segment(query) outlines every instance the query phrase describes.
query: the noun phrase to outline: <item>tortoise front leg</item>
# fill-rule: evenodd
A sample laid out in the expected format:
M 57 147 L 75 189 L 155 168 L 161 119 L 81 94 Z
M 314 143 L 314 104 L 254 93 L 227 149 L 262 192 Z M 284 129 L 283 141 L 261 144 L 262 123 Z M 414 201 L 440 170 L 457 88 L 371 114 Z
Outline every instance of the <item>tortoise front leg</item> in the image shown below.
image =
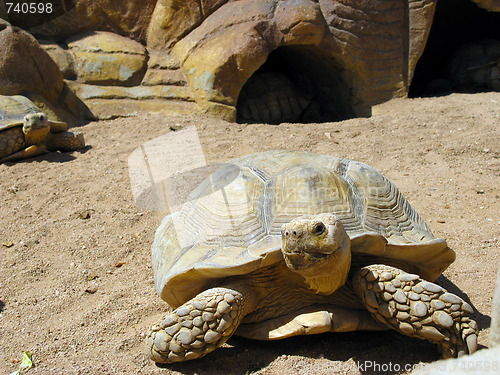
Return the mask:
M 353 282 L 356 292 L 365 303 L 367 308 L 376 319 L 399 332 L 409 336 L 427 340 L 437 345 L 444 358 L 454 357 L 464 354 L 471 354 L 476 351 L 477 343 L 477 323 L 470 318 L 473 310 L 469 304 L 457 296 L 448 292 L 436 284 L 423 280 L 417 275 L 407 273 L 399 269 L 384 265 L 371 265 L 362 268 L 356 272 Z
M 156 362 L 169 363 L 183 361 L 201 357 L 211 352 L 225 343 L 234 332 L 245 315 L 251 311 L 253 298 L 251 291 L 245 292 L 241 288 L 219 287 L 206 290 L 176 309 L 151 328 L 146 339 L 146 351 L 150 358 Z
M 36 145 L 32 145 L 22 150 L 8 156 L 0 160 L 0 162 L 14 161 L 18 160 L 25 159 L 41 155 L 47 152 L 46 147 L 45 145 L 41 145 L 37 146 Z

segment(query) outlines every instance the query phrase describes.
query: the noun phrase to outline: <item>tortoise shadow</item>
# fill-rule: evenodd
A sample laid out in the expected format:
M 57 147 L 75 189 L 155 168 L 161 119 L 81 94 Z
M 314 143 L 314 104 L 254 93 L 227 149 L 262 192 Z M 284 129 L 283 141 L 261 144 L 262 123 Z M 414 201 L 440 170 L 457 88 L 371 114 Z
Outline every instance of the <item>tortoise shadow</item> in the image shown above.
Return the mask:
M 277 359 L 286 363 L 285 367 L 294 369 L 298 373 L 352 373 L 359 372 L 366 375 L 383 374 L 390 375 L 404 373 L 421 364 L 438 360 L 440 358 L 434 346 L 421 340 L 410 338 L 393 331 L 365 332 L 360 331 L 347 333 L 329 333 L 307 336 L 298 336 L 276 341 L 258 341 L 232 336 L 227 345 L 204 357 L 193 361 L 156 366 L 189 375 L 240 374 L 248 374 L 256 372 L 269 366 Z M 221 363 L 229 364 L 221 369 Z M 315 363 L 311 363 L 308 359 L 313 359 Z
M 24 163 L 38 163 L 43 161 L 47 161 L 53 163 L 63 163 L 75 160 L 77 157 L 74 155 L 75 153 L 84 154 L 90 150 L 93 147 L 89 145 L 83 149 L 75 151 L 63 152 L 59 152 L 57 151 L 51 152 L 31 158 L 14 161 L 10 161 L 4 162 L 5 165 L 10 166 L 17 164 Z
M 344 333 L 326 333 L 308 336 L 298 336 L 276 341 L 257 341 L 234 336 L 222 347 L 202 358 L 192 361 L 157 366 L 189 375 L 241 374 L 250 374 L 268 367 L 277 359 L 287 362 L 286 368 L 292 367 L 299 373 L 345 373 L 358 372 L 364 375 L 385 374 L 389 375 L 406 373 L 427 363 L 441 359 L 435 345 L 419 339 L 409 337 L 392 330 L 374 332 L 370 331 L 360 331 Z M 442 276 L 435 282 L 465 300 L 473 307 L 475 312 L 473 316 L 481 330 L 490 326 L 491 318 L 477 310 L 466 293 L 461 290 L 446 277 Z M 307 359 L 314 359 L 316 363 L 312 364 Z M 478 349 L 485 348 L 479 344 Z M 223 367 L 221 363 L 230 365 Z
M 458 296 L 468 303 L 473 307 L 474 311 L 473 318 L 477 323 L 480 330 L 485 329 L 490 327 L 491 323 L 491 317 L 480 312 L 478 310 L 474 305 L 467 294 L 459 288 L 451 281 L 450 281 L 446 276 L 442 275 L 434 282 L 441 286 L 448 291 Z
M 1 299 L 0 301 L 0 313 L 2 312 L 5 306 L 5 304 Z
M 86 146 L 86 147 L 80 150 L 67 152 L 51 152 L 45 155 L 45 156 L 46 157 L 42 159 L 49 162 L 58 163 L 62 163 L 71 161 L 76 159 L 78 157 L 74 155 L 77 154 L 84 154 L 89 151 L 93 147 L 89 145 Z

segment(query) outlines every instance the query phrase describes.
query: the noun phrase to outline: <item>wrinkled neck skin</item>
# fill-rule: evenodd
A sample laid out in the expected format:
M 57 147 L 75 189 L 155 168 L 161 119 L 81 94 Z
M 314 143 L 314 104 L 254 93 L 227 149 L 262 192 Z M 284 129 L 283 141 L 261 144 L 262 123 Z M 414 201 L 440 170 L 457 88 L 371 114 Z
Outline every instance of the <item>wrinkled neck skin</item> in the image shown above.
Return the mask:
M 335 252 L 329 262 L 323 264 L 322 267 L 318 268 L 316 275 L 303 275 L 305 281 L 308 286 L 314 293 L 328 295 L 333 293 L 345 284 L 350 270 L 351 258 L 350 245 L 349 248 L 338 251 Z
M 27 131 L 23 131 L 25 135 L 26 143 L 29 145 L 38 145 L 43 144 L 48 134 L 50 129 L 48 128 L 41 128 L 43 129 L 39 129 Z

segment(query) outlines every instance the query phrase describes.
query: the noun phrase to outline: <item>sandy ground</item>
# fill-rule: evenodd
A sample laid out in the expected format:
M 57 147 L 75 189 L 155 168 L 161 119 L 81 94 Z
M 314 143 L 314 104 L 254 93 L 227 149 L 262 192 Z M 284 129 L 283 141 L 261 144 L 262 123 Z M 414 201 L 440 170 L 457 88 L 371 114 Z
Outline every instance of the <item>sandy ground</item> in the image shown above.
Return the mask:
M 52 153 L 16 164 L 0 165 L 1 216 L 0 221 L 0 373 L 6 374 L 16 370 L 25 350 L 32 352 L 35 366 L 28 374 L 332 374 L 398 373 L 439 358 L 433 345 L 392 332 L 329 334 L 293 338 L 276 342 L 259 342 L 233 337 L 219 350 L 200 360 L 159 368 L 142 353 L 142 344 L 145 330 L 169 309 L 154 290 L 150 253 L 154 232 L 165 213 L 138 208 L 133 199 L 127 161 L 132 152 L 143 143 L 165 134 L 195 125 L 206 161 L 211 165 L 254 152 L 275 149 L 305 150 L 358 160 L 373 166 L 393 181 L 427 222 L 437 237 L 445 238 L 457 254 L 457 260 L 437 282 L 471 302 L 476 310 L 475 316 L 481 329 L 478 343 L 487 347 L 494 282 L 499 259 L 500 223 L 500 93 L 456 94 L 434 98 L 393 100 L 374 108 L 372 117 L 325 124 L 240 125 L 204 117 L 147 115 L 90 123 L 81 128 L 89 146 L 84 152 Z

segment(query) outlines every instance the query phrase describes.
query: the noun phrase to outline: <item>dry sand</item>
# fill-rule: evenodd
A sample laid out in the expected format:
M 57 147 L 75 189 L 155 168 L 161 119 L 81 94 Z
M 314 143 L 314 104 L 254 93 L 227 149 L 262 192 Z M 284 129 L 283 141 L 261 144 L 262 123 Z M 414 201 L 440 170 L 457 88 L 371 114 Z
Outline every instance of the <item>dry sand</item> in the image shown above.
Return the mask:
M 393 181 L 427 222 L 436 236 L 445 238 L 457 254 L 457 259 L 437 282 L 473 303 L 480 329 L 479 344 L 487 346 L 494 283 L 499 256 L 500 224 L 500 93 L 479 93 L 417 99 L 397 99 L 375 107 L 372 117 L 320 124 L 240 125 L 200 116 L 178 116 L 148 115 L 89 123 L 81 128 L 90 147 L 83 152 L 49 154 L 14 164 L 0 165 L 1 218 L 0 227 L 0 373 L 7 374 L 17 369 L 24 350 L 32 353 L 35 366 L 28 374 L 330 374 L 339 373 L 360 374 L 404 372 L 410 366 L 437 360 L 438 355 L 433 345 L 392 332 L 329 334 L 295 338 L 274 342 L 259 342 L 233 337 L 222 348 L 200 360 L 159 368 L 142 353 L 142 344 L 145 330 L 169 309 L 154 290 L 150 251 L 155 230 L 165 213 L 142 209 L 135 205 L 130 185 L 127 160 L 130 154 L 144 142 L 179 129 L 196 126 L 206 160 L 211 165 L 254 152 L 275 149 L 298 149 L 354 159 L 370 164 Z

